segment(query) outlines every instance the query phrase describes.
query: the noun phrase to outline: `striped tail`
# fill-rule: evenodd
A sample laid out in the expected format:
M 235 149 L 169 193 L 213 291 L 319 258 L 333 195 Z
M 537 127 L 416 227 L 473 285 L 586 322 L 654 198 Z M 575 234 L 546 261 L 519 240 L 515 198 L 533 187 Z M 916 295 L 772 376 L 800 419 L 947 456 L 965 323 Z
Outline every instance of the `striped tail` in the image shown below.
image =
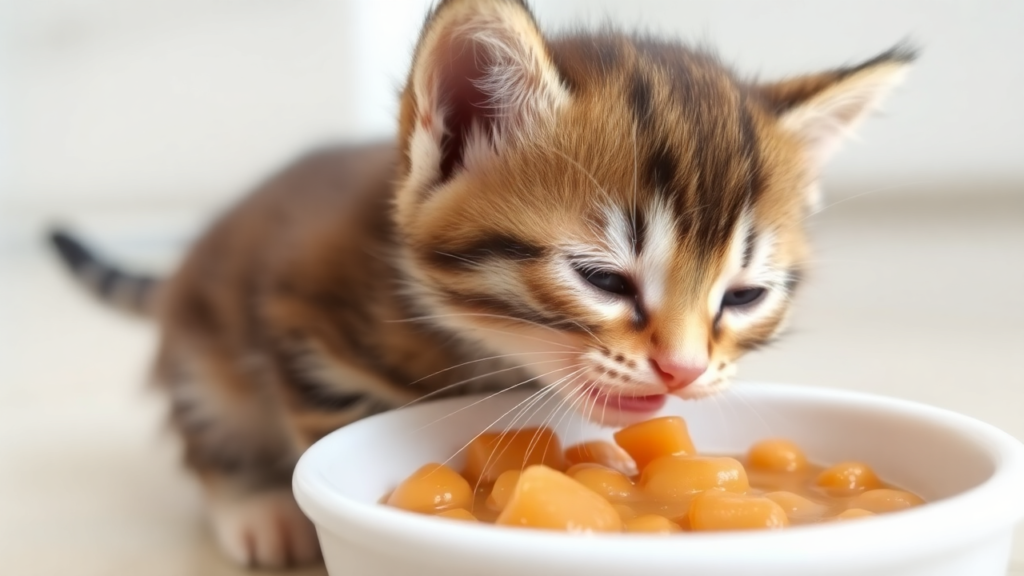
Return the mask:
M 159 281 L 153 277 L 125 272 L 104 261 L 77 239 L 62 229 L 54 229 L 49 232 L 50 243 L 62 261 L 86 289 L 103 302 L 119 310 L 141 316 L 152 316 L 156 292 L 159 287 Z

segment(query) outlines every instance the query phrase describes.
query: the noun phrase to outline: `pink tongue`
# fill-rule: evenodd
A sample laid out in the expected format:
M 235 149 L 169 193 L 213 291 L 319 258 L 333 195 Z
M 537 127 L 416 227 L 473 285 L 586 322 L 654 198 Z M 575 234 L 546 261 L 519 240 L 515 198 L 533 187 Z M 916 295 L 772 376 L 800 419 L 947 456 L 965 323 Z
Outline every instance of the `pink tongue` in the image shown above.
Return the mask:
M 597 402 L 622 411 L 635 412 L 652 412 L 661 408 L 666 403 L 666 396 L 662 394 L 658 395 L 642 396 L 634 397 L 624 395 L 622 396 L 611 397 L 602 393 L 593 394 Z

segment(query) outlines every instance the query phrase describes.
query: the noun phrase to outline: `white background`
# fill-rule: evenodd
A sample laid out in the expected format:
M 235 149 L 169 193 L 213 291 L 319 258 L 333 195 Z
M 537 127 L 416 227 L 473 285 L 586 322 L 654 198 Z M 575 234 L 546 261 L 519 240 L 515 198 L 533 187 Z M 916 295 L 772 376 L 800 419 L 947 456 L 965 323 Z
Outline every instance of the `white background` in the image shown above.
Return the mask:
M 319 142 L 389 136 L 397 93 L 427 1 L 416 0 L 0 0 L 0 574 L 120 574 L 249 576 L 225 563 L 203 523 L 203 505 L 195 482 L 182 471 L 177 445 L 168 441 L 164 397 L 142 392 L 156 337 L 155 325 L 116 316 L 86 297 L 43 249 L 41 225 L 65 217 L 118 260 L 164 268 L 181 254 L 186 240 L 221 206 L 274 168 Z M 538 18 L 548 29 L 610 21 L 712 43 L 743 73 L 773 77 L 865 59 L 908 36 L 924 47 L 920 63 L 884 109 L 838 157 L 828 173 L 826 211 L 809 220 L 816 255 L 806 286 L 799 295 L 792 330 L 779 344 L 744 358 L 740 372 L 745 378 L 867 391 L 932 404 L 985 420 L 1024 440 L 1024 89 L 1024 1 L 796 0 L 535 0 Z M 1024 576 L 1024 530 L 1019 530 L 1010 574 Z M 747 415 L 742 403 L 724 396 L 723 419 Z M 324 576 L 317 568 L 301 576 Z
M 416 34 L 429 2 L 423 0 L 6 0 L 0 3 L 2 49 L 0 65 L 0 202 L 8 211 L 40 217 L 97 206 L 216 205 L 244 191 L 256 179 L 311 146 L 333 140 L 391 136 L 396 98 Z M 865 191 L 974 194 L 978 189 L 1020 192 L 1024 185 L 1024 1 L 861 0 L 857 1 L 657 0 L 534 0 L 535 12 L 546 30 L 610 23 L 715 45 L 743 74 L 771 78 L 865 59 L 908 37 L 924 49 L 918 66 L 884 108 L 835 161 L 828 174 L 834 197 Z

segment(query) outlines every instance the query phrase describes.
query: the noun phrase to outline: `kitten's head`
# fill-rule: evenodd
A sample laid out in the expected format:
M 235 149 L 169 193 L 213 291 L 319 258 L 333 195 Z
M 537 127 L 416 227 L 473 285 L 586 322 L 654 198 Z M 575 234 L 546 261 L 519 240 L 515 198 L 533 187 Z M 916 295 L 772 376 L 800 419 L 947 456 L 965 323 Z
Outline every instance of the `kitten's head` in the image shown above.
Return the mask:
M 902 76 L 912 55 L 896 49 L 863 64 L 771 84 L 742 82 L 710 55 L 675 44 L 605 32 L 545 40 L 523 3 L 513 0 L 447 0 L 428 18 L 403 96 L 400 135 L 403 158 L 395 212 L 402 237 L 406 271 L 414 281 L 416 295 L 438 321 L 504 355 L 593 418 L 612 423 L 638 420 L 661 406 L 665 393 L 697 398 L 725 388 L 740 355 L 769 341 L 781 328 L 808 255 L 802 223 L 814 202 L 819 168 L 843 138 Z

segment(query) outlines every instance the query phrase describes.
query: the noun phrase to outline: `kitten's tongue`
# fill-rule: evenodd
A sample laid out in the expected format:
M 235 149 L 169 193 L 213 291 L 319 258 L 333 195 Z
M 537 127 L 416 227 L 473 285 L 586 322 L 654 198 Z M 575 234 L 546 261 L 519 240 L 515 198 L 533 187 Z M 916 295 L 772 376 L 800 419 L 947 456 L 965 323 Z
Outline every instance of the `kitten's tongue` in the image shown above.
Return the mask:
M 607 406 L 625 412 L 640 412 L 645 413 L 657 411 L 666 403 L 666 395 L 662 394 L 645 396 L 636 396 L 618 395 L 610 396 L 594 388 L 590 388 L 589 395 L 594 399 L 597 404 Z

